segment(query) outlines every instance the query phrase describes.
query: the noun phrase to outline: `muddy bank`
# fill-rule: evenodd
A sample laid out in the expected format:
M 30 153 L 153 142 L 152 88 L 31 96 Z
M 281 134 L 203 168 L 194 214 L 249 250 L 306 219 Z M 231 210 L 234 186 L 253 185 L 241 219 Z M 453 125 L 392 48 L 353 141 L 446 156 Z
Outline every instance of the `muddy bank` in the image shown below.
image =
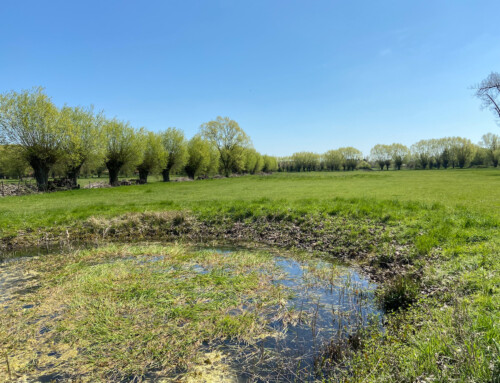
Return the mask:
M 68 227 L 35 232 L 24 232 L 12 237 L 2 238 L 0 245 L 0 258 L 15 251 L 22 251 L 23 248 L 46 249 L 56 246 L 70 246 L 75 243 L 93 244 L 98 245 L 103 242 L 118 241 L 132 242 L 153 240 L 176 241 L 205 244 L 210 242 L 235 243 L 252 243 L 285 249 L 295 249 L 325 254 L 334 258 L 346 261 L 355 261 L 375 279 L 382 280 L 410 272 L 415 275 L 420 272 L 411 263 L 413 248 L 407 245 L 402 245 L 391 239 L 391 231 L 385 224 L 369 220 L 351 219 L 336 216 L 312 215 L 291 219 L 275 216 L 261 217 L 257 219 L 245 220 L 227 216 L 204 218 L 185 212 L 166 212 L 132 213 L 112 218 L 94 217 Z

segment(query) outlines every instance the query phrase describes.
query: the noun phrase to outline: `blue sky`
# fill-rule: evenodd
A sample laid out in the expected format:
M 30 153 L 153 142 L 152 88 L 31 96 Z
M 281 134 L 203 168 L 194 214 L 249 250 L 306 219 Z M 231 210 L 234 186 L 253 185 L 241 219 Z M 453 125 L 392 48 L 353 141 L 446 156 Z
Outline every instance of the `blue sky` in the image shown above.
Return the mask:
M 467 0 L 373 1 L 268 0 L 228 1 L 47 1 L 0 0 L 0 92 L 43 86 L 57 105 L 94 105 L 108 114 L 155 131 L 172 126 L 182 128 L 189 138 L 199 130 L 199 125 L 220 115 L 232 117 L 250 135 L 257 150 L 274 155 L 284 155 L 303 150 L 321 152 L 342 146 L 355 146 L 367 154 L 374 144 L 400 142 L 409 145 L 421 139 L 455 135 L 468 137 L 476 143 L 485 132 L 500 132 L 490 111 L 481 111 L 470 87 L 494 71 L 500 71 L 500 24 L 495 20 L 500 11 L 500 1 Z

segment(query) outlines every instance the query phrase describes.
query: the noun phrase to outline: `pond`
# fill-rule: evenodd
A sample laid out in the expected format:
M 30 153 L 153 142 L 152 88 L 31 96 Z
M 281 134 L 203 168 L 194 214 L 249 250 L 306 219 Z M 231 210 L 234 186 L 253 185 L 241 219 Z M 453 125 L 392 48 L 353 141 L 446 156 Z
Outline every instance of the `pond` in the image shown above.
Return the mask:
M 78 373 L 81 353 L 83 366 L 89 353 L 97 352 L 90 357 L 104 357 L 90 344 L 81 339 L 82 334 L 94 334 L 93 326 L 102 306 L 106 305 L 107 315 L 118 315 L 115 321 L 123 321 L 114 332 L 124 332 L 123 339 L 129 336 L 127 325 L 136 327 L 142 321 L 155 322 L 160 314 L 179 321 L 172 327 L 163 321 L 156 325 L 164 336 L 184 337 L 178 348 L 199 355 L 188 362 L 180 354 L 169 358 L 176 367 L 160 368 L 156 360 L 147 360 L 149 367 L 140 374 L 136 372 L 126 375 L 116 374 L 116 381 L 225 381 L 229 382 L 304 381 L 318 381 L 346 371 L 348 354 L 359 349 L 364 329 L 382 329 L 382 311 L 378 308 L 374 296 L 376 285 L 354 267 L 305 254 L 286 253 L 271 249 L 250 249 L 232 246 L 204 248 L 186 247 L 138 246 L 123 248 L 113 245 L 110 250 L 84 250 L 75 258 L 60 252 L 31 258 L 27 252 L 20 258 L 11 258 L 0 265 L 0 317 L 15 310 L 22 311 L 18 318 L 39 327 L 35 341 L 29 343 L 37 350 L 29 350 L 44 356 L 35 370 L 22 361 L 22 349 L 11 354 L 12 364 L 29 371 L 27 375 L 42 381 L 64 381 L 71 377 L 93 380 L 85 373 Z M 61 333 L 79 346 L 64 358 L 69 346 L 53 346 L 60 341 Z M 137 271 L 110 282 L 107 292 L 102 292 L 95 287 L 107 283 L 111 276 L 127 273 L 132 269 Z M 121 357 L 131 352 L 118 343 L 108 347 Z M 135 318 L 139 306 L 143 310 L 152 310 L 150 314 Z M 82 301 L 101 304 L 91 310 L 82 305 Z M 59 306 L 47 303 L 60 293 Z M 76 326 L 84 315 L 94 315 L 91 319 L 83 318 L 83 327 Z M 96 371 L 97 375 L 113 380 L 105 371 Z M 85 300 L 86 295 L 92 288 L 94 300 Z M 125 369 L 131 366 L 117 363 L 114 369 Z M 109 290 L 117 292 L 110 304 Z M 108 317 L 106 322 L 98 322 L 101 330 L 103 325 L 110 326 Z M 78 278 L 78 284 L 71 284 L 71 278 Z M 224 318 L 224 326 L 218 323 L 218 317 Z M 139 283 L 131 289 L 137 275 Z M 190 311 L 186 314 L 179 314 L 180 309 Z M 55 276 L 54 269 L 62 270 Z M 20 335 L 11 333 L 12 339 Z M 243 280 L 253 275 L 257 278 Z M 96 275 L 104 279 L 96 281 Z M 172 293 L 162 292 L 164 288 Z

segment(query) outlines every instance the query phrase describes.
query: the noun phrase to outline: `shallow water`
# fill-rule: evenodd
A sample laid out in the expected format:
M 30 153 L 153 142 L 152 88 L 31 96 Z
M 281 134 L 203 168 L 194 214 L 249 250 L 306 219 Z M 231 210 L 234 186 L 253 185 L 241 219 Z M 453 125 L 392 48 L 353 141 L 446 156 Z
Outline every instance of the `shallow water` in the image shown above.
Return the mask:
M 277 306 L 260 314 L 266 318 L 270 328 L 270 336 L 265 337 L 252 344 L 245 344 L 231 340 L 215 344 L 205 344 L 203 351 L 208 354 L 219 352 L 225 367 L 217 370 L 217 381 L 259 382 L 276 381 L 314 381 L 331 376 L 339 369 L 346 369 L 342 364 L 334 363 L 343 349 L 356 342 L 360 330 L 372 325 L 379 328 L 382 326 L 382 311 L 378 308 L 374 298 L 375 285 L 365 276 L 353 267 L 342 265 L 323 259 L 306 259 L 298 258 L 291 254 L 276 253 L 274 257 L 276 272 L 272 274 L 272 283 L 282 288 L 283 298 Z M 7 308 L 10 300 L 21 299 L 38 287 L 36 274 L 27 274 L 23 271 L 22 264 L 27 257 L 40 255 L 39 249 L 8 255 L 6 262 L 0 263 L 0 309 Z M 213 248 L 196 248 L 219 253 L 229 257 L 238 250 L 253 251 L 245 248 L 230 246 Z M 136 261 L 142 264 L 161 261 L 163 256 L 138 256 Z M 204 267 L 196 264 L 190 267 L 193 272 L 202 274 L 210 271 Z M 29 310 L 31 303 L 27 301 L 23 309 Z
M 315 381 L 332 375 L 335 371 L 329 358 L 335 357 L 338 347 L 344 347 L 348 344 L 356 341 L 359 331 L 371 325 L 381 328 L 383 312 L 377 306 L 374 295 L 376 285 L 354 268 L 337 264 L 324 260 L 299 260 L 292 257 L 279 255 L 274 257 L 276 265 L 283 271 L 272 282 L 277 285 L 283 286 L 286 299 L 283 307 L 276 307 L 275 313 L 270 314 L 269 321 L 275 335 L 263 339 L 253 345 L 246 345 L 229 341 L 217 348 L 228 354 L 232 370 L 236 372 L 233 380 L 241 382 L 250 381 Z M 228 256 L 234 251 L 229 247 L 209 249 Z

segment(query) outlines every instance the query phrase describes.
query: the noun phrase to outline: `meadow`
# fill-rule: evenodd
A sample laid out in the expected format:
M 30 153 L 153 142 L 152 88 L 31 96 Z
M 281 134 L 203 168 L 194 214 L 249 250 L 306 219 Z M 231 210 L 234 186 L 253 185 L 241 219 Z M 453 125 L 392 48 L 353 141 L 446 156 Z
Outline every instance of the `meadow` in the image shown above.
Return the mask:
M 56 303 L 65 302 L 64 307 L 57 308 L 60 322 L 51 333 L 62 344 L 57 352 L 74 356 L 71 367 L 89 380 L 146 381 L 150 370 L 193 373 L 197 353 L 208 343 L 233 339 L 252 344 L 269 330 L 269 317 L 256 317 L 256 307 L 264 311 L 281 304 L 283 296 L 268 279 L 254 279 L 259 269 L 265 276 L 277 272 L 270 253 L 240 253 L 221 259 L 211 253 L 189 250 L 198 243 L 243 243 L 301 252 L 302 259 L 315 259 L 319 256 L 349 265 L 379 284 L 375 293 L 379 306 L 385 312 L 383 332 L 374 327 L 330 345 L 321 358 L 322 375 L 313 375 L 317 381 L 385 381 L 431 382 L 466 381 L 499 382 L 500 372 L 500 235 L 500 171 L 496 169 L 435 170 L 431 171 L 393 171 L 286 173 L 183 182 L 159 183 L 103 189 L 77 190 L 0 199 L 0 236 L 6 257 L 8 248 L 73 241 L 99 243 L 97 250 L 67 250 L 33 258 L 25 267 L 36 275 L 43 287 L 0 313 L 2 349 L 30 377 L 36 369 L 20 356 L 26 343 L 38 348 L 45 319 Z M 157 270 L 157 263 L 130 263 L 132 259 L 145 256 L 162 257 L 162 265 L 182 280 L 190 280 L 202 294 L 195 298 L 187 285 L 179 285 Z M 194 356 L 192 362 L 181 363 L 184 358 L 165 346 L 169 341 L 155 332 L 157 315 L 165 315 L 175 321 L 156 324 L 179 342 L 178 351 Z M 84 339 L 106 339 L 117 353 L 110 355 L 95 342 L 80 341 Z M 165 288 L 174 290 L 184 297 L 177 310 Z M 215 264 L 213 273 L 198 275 L 192 271 Z M 148 333 L 136 334 L 139 321 L 148 322 Z M 83 352 L 77 358 L 67 350 L 76 344 Z M 88 304 L 91 295 L 104 302 L 99 307 Z M 35 310 L 21 308 L 28 301 L 36 301 Z M 186 328 L 186 340 L 176 330 L 179 323 Z M 133 355 L 134 364 L 127 363 L 132 348 L 141 351 Z M 260 304 L 251 294 L 261 288 Z M 169 242 L 175 245 L 150 245 L 154 241 Z M 242 315 L 229 315 L 236 308 L 243 310 Z M 39 314 L 40 325 L 30 326 Z M 115 259 L 112 263 L 102 264 L 102 259 Z M 199 340 L 196 348 L 188 337 Z M 155 302 L 169 302 L 166 306 L 156 306 Z M 124 331 L 113 333 L 116 325 Z
M 372 200 L 377 201 L 409 201 L 427 204 L 437 203 L 450 207 L 459 207 L 495 216 L 500 215 L 500 172 L 496 169 L 468 169 L 439 171 L 339 172 L 276 173 L 268 176 L 248 176 L 191 182 L 165 183 L 156 181 L 149 184 L 105 189 L 78 190 L 0 199 L 0 219 L 1 235 L 12 234 L 19 230 L 45 228 L 64 224 L 95 215 L 110 216 L 129 212 L 160 211 L 167 209 L 198 209 L 218 203 L 254 202 L 265 199 L 276 205 L 308 200 L 326 201 L 337 198 Z M 85 185 L 98 179 L 81 179 L 80 184 Z

